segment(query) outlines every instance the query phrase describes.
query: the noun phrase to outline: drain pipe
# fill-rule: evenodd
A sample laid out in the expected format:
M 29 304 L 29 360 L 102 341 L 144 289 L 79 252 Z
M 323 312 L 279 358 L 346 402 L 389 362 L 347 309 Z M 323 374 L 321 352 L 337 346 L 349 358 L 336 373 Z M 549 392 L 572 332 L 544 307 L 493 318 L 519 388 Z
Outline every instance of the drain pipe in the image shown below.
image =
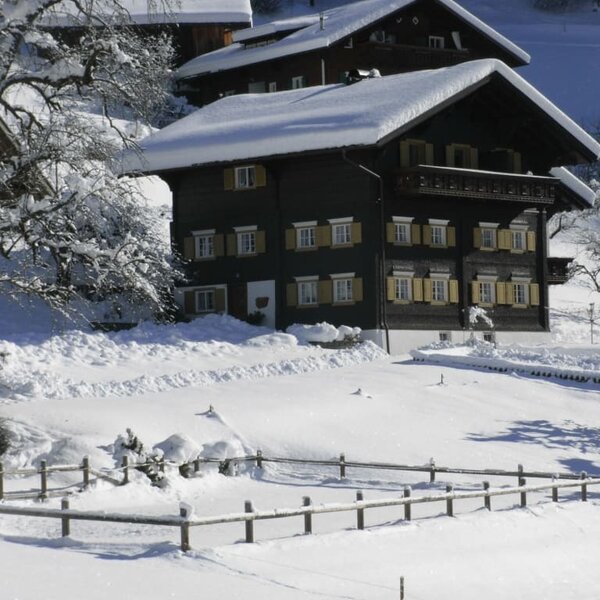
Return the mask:
M 390 353 L 390 344 L 389 327 L 387 321 L 386 287 L 385 268 L 386 255 L 385 248 L 385 228 L 384 195 L 383 180 L 381 176 L 363 165 L 355 162 L 348 158 L 346 154 L 346 150 L 342 148 L 342 157 L 345 162 L 359 169 L 378 180 L 379 197 L 378 202 L 380 209 L 380 262 L 379 267 L 380 289 L 380 312 L 381 316 L 380 325 L 385 331 L 386 352 Z

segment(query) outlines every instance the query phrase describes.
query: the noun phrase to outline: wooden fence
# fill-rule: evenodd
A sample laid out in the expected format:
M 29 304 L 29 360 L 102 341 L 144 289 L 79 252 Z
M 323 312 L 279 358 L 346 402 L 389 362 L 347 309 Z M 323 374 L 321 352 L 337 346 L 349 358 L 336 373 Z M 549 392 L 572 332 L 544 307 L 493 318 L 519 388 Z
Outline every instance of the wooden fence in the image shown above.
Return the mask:
M 64 498 L 59 509 L 20 507 L 0 504 L 0 514 L 60 519 L 62 536 L 69 536 L 71 531 L 71 521 L 78 520 L 176 527 L 180 528 L 180 547 L 183 552 L 191 550 L 190 528 L 229 523 L 244 522 L 245 542 L 250 543 L 254 542 L 254 523 L 261 520 L 303 517 L 304 533 L 309 534 L 313 533 L 312 520 L 313 515 L 344 512 L 356 512 L 356 528 L 360 530 L 365 529 L 365 510 L 386 507 L 404 507 L 404 519 L 408 521 L 412 520 L 412 506 L 416 504 L 437 503 L 445 503 L 447 516 L 454 517 L 454 502 L 469 499 L 482 499 L 486 510 L 492 510 L 491 500 L 495 497 L 510 495 L 519 495 L 521 507 L 527 507 L 527 494 L 552 490 L 552 502 L 558 502 L 560 489 L 580 488 L 580 499 L 587 502 L 588 486 L 600 485 L 600 479 L 586 479 L 575 482 L 562 482 L 554 481 L 548 484 L 527 485 L 525 478 L 521 478 L 518 487 L 491 489 L 488 482 L 483 482 L 483 489 L 479 491 L 455 492 L 452 485 L 446 486 L 446 493 L 422 496 L 412 496 L 411 487 L 405 487 L 402 498 L 365 500 L 362 491 L 357 491 L 355 502 L 313 505 L 309 497 L 304 497 L 301 508 L 280 508 L 262 511 L 254 509 L 251 501 L 245 501 L 245 512 L 195 518 L 190 507 L 181 503 L 179 516 L 156 516 L 88 511 L 79 511 L 70 509 L 68 499 Z
M 264 456 L 261 450 L 257 450 L 256 454 L 226 459 L 199 457 L 188 463 L 180 464 L 166 461 L 162 459 L 157 462 L 130 463 L 127 456 L 123 457 L 121 467 L 107 470 L 100 470 L 92 468 L 88 457 L 84 457 L 79 465 L 59 465 L 49 466 L 45 460 L 41 461 L 39 468 L 19 469 L 6 472 L 0 461 L 0 500 L 42 499 L 64 496 L 77 490 L 85 489 L 95 480 L 103 480 L 118 486 L 129 483 L 131 469 L 155 468 L 162 472 L 168 467 L 175 468 L 190 477 L 201 471 L 202 464 L 217 464 L 221 472 L 225 474 L 231 473 L 237 463 L 251 463 L 262 469 L 265 463 L 313 466 L 321 466 L 334 469 L 339 473 L 340 480 L 346 478 L 350 469 L 382 470 L 408 472 L 419 472 L 428 474 L 430 483 L 435 483 L 437 474 L 448 475 L 471 475 L 489 477 L 503 477 L 516 478 L 518 484 L 522 478 L 574 480 L 600 477 L 595 474 L 563 472 L 550 472 L 527 470 L 520 463 L 515 470 L 458 468 L 439 466 L 432 460 L 424 465 L 408 465 L 392 463 L 348 461 L 342 452 L 337 460 L 315 459 L 300 459 Z M 5 475 L 39 476 L 39 490 L 14 492 L 6 492 L 5 487 Z M 81 482 L 65 488 L 50 489 L 48 483 L 50 473 L 81 471 Z

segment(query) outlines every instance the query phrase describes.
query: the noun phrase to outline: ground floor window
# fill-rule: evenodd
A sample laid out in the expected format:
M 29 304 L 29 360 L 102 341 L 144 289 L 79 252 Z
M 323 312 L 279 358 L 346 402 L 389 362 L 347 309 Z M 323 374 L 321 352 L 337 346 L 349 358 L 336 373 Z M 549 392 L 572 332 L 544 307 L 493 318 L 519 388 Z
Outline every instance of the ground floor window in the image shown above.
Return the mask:
M 494 283 L 490 281 L 481 281 L 478 283 L 479 287 L 479 304 L 493 304 L 495 300 Z
M 318 281 L 308 281 L 304 282 L 298 282 L 298 304 L 306 306 L 307 305 L 313 305 L 317 304 L 318 299 L 317 295 L 318 285 Z
M 432 293 L 432 301 L 446 302 L 448 297 L 447 294 L 447 281 L 438 279 L 432 279 L 431 285 Z
M 353 301 L 353 283 L 352 279 L 335 279 L 333 282 L 333 299 L 335 303 L 349 302 Z
M 527 292 L 527 284 L 523 283 L 514 283 L 512 287 L 513 291 L 513 304 L 521 305 L 525 305 L 528 303 Z
M 196 292 L 196 313 L 209 312 L 213 312 L 215 309 L 215 294 L 214 290 L 202 290 Z

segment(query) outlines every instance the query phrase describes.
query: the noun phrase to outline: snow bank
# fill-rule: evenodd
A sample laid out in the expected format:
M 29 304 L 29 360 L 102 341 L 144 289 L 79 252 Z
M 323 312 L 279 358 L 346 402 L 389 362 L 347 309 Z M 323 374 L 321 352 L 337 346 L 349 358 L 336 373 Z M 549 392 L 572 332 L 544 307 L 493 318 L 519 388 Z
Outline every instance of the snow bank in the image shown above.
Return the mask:
M 361 329 L 357 327 L 340 326 L 339 328 L 325 322 L 314 324 L 315 325 L 295 324 L 288 327 L 286 331 L 297 338 L 302 343 L 317 342 L 327 343 L 337 341 L 342 341 L 347 338 L 357 337 L 361 334 Z

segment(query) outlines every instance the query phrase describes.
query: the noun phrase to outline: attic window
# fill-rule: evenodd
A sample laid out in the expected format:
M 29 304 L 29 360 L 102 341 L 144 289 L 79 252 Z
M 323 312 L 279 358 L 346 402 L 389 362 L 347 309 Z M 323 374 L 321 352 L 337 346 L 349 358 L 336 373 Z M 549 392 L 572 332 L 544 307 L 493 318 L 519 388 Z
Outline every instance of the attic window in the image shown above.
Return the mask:
M 235 167 L 235 185 L 236 189 L 246 189 L 255 187 L 256 183 L 255 167 L 251 166 Z
M 440 49 L 444 49 L 445 47 L 445 41 L 444 37 L 440 36 L 429 36 L 429 47 L 431 48 Z

